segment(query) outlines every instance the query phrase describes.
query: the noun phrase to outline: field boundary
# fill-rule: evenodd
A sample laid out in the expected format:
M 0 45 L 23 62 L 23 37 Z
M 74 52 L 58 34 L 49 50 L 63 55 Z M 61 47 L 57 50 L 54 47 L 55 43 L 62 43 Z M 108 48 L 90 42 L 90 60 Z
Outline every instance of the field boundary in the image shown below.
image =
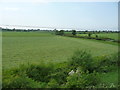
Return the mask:
M 80 36 L 72 35 L 64 34 L 63 36 L 71 37 L 75 38 L 79 38 L 90 39 L 98 40 L 105 41 L 109 41 L 113 42 L 120 43 L 120 40 L 117 40 L 109 38 L 100 38 L 92 37 L 84 36 Z

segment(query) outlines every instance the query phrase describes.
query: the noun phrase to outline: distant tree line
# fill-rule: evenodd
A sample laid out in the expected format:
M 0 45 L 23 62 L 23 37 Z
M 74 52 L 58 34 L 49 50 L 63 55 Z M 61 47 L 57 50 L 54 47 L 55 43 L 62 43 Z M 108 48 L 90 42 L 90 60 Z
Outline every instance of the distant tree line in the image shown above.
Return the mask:
M 5 28 L 7 29 L 3 28 L 2 27 L 2 31 L 9 31 L 22 32 L 29 32 L 40 31 L 44 31 L 51 32 L 53 30 L 46 30 L 34 29 L 14 29 L 16 28 L 11 29 Z
M 55 29 L 54 30 L 55 34 L 58 35 L 63 35 L 61 36 L 66 35 L 65 32 L 70 32 L 68 31 L 61 30 L 59 31 Z M 72 30 L 72 33 L 71 34 L 75 36 L 77 33 L 77 31 L 76 30 Z
M 51 31 L 55 32 L 56 35 L 63 35 L 67 32 L 71 33 L 72 35 L 81 34 L 89 34 L 90 37 L 92 34 L 103 33 L 120 33 L 120 31 L 113 31 L 115 30 L 108 31 L 102 30 L 96 31 L 98 30 L 94 31 L 89 31 L 87 30 L 83 31 L 69 30 L 62 30 L 58 31 L 57 29 L 51 30 L 49 30 L 45 29 L 47 30 L 35 29 L 14 29 L 16 28 L 11 29 L 5 28 L 0 29 L 3 31 L 16 31 L 20 32 L 18 31 L 23 32 L 37 31 L 46 31 L 53 32 Z
M 120 40 L 116 40 L 111 38 L 105 37 L 99 37 L 98 34 L 101 33 L 120 33 L 120 31 L 78 31 L 74 30 L 68 31 L 61 30 L 59 31 L 55 29 L 56 30 L 54 30 L 56 35 L 59 35 L 64 36 L 62 35 L 69 37 L 82 38 L 89 39 L 93 39 L 107 41 L 111 41 L 120 43 Z M 86 35 L 84 36 L 80 35 L 81 34 L 87 34 L 87 37 Z M 94 38 L 92 35 L 93 33 L 95 36 Z M 80 34 L 78 35 L 80 36 L 76 35 L 76 34 Z

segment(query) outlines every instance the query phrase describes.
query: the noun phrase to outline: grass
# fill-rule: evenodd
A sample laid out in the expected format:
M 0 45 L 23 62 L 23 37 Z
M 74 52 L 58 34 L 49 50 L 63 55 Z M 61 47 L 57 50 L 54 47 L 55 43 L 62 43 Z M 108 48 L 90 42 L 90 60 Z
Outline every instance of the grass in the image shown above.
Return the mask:
M 43 36 L 45 37 L 50 36 L 48 37 L 52 36 L 52 32 L 51 34 L 48 32 L 41 31 L 37 32 L 12 32 L 6 31 L 8 32 L 3 32 L 2 36 L 5 37 L 43 37 Z
M 98 35 L 98 37 L 110 38 L 113 39 L 118 40 L 119 39 L 118 35 L 120 34 L 117 33 L 101 33 L 99 34 L 92 34 L 91 37 L 96 37 L 96 35 Z M 88 36 L 88 34 L 76 34 L 79 36 Z
M 119 84 L 118 83 L 118 72 L 116 71 L 111 71 L 113 72 L 104 73 L 100 74 L 100 78 L 102 82 L 100 83 L 104 83 L 104 84 L 112 87 L 112 84 L 115 85 Z
M 103 43 L 93 40 L 80 39 L 68 37 L 57 36 L 50 34 L 52 33 L 38 32 L 3 32 L 3 43 L 2 41 L 3 47 L 2 55 L 3 61 L 3 69 L 7 69 L 13 67 L 17 67 L 20 65 L 18 64 L 33 63 L 39 63 L 43 62 L 47 63 L 51 62 L 54 63 L 58 63 L 66 61 L 72 55 L 74 51 L 79 49 L 80 50 L 84 49 L 89 50 L 90 50 L 93 56 L 97 56 L 108 55 L 114 53 L 115 53 L 118 51 L 118 47 L 117 45 L 113 45 L 108 43 Z

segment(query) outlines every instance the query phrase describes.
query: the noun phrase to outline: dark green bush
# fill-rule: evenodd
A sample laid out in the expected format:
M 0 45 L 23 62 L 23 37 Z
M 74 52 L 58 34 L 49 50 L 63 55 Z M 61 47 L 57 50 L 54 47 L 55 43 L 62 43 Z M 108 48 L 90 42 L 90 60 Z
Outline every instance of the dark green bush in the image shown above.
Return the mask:
M 30 65 L 26 70 L 26 72 L 27 76 L 35 80 L 36 81 L 44 82 L 48 82 L 50 78 L 49 74 L 50 75 L 54 70 L 54 67 L 51 65 Z
M 11 76 L 5 79 L 6 78 L 3 78 L 3 82 L 1 83 L 3 83 L 2 87 L 3 85 L 3 88 L 40 88 L 40 83 L 37 82 L 33 80 L 32 79 L 27 77 L 23 75 L 24 76 L 17 76 L 13 77 L 15 76 Z
M 52 79 L 48 82 L 47 87 L 48 88 L 59 88 L 59 85 L 55 79 Z
M 76 51 L 69 62 L 70 67 L 74 70 L 78 67 L 81 66 L 85 71 L 89 70 L 90 72 L 94 71 L 92 69 L 92 66 L 93 62 L 92 57 L 90 53 L 86 51 Z
M 108 72 L 114 70 L 116 67 L 117 69 L 118 59 L 118 54 L 114 54 L 109 56 L 107 55 L 100 56 L 93 58 L 94 62 L 93 60 L 94 64 L 93 62 L 94 71 L 95 70 L 98 72 Z
M 77 34 L 76 30 L 72 30 L 72 35 L 76 35 Z
M 51 74 L 50 75 L 51 78 L 56 80 L 59 84 L 63 84 L 67 81 L 66 78 L 67 77 L 69 72 L 70 72 L 71 69 L 69 68 L 67 64 L 69 63 L 66 62 L 62 62 L 64 63 L 56 64 L 55 67 L 55 71 Z
M 71 88 L 86 88 L 92 86 L 96 86 L 99 82 L 99 78 L 98 73 L 95 72 L 91 73 L 87 73 L 89 72 L 85 73 L 74 73 L 74 74 L 67 77 L 67 80 L 66 87 Z
M 22 65 L 18 68 L 13 68 L 9 70 L 5 71 L 2 72 L 4 72 L 3 75 L 3 88 L 45 88 L 47 86 L 47 82 L 49 82 L 50 77 L 47 76 L 53 71 L 54 67 L 51 65 L 38 65 L 32 64 L 30 65 Z

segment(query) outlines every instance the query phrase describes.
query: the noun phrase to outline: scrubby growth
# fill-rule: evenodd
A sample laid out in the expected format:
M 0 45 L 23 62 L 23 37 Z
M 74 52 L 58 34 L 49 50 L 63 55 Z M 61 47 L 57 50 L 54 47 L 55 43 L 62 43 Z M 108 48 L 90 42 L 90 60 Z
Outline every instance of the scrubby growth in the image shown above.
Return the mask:
M 101 82 L 99 74 L 102 73 L 106 73 L 114 69 L 115 68 L 112 68 L 116 66 L 118 62 L 117 59 L 118 59 L 117 55 L 108 56 L 92 57 L 90 53 L 87 51 L 76 51 L 72 57 L 71 58 L 71 59 L 66 62 L 57 64 L 34 64 L 22 65 L 18 68 L 14 68 L 3 72 L 3 88 L 92 88 L 96 88 L 100 86 Z

